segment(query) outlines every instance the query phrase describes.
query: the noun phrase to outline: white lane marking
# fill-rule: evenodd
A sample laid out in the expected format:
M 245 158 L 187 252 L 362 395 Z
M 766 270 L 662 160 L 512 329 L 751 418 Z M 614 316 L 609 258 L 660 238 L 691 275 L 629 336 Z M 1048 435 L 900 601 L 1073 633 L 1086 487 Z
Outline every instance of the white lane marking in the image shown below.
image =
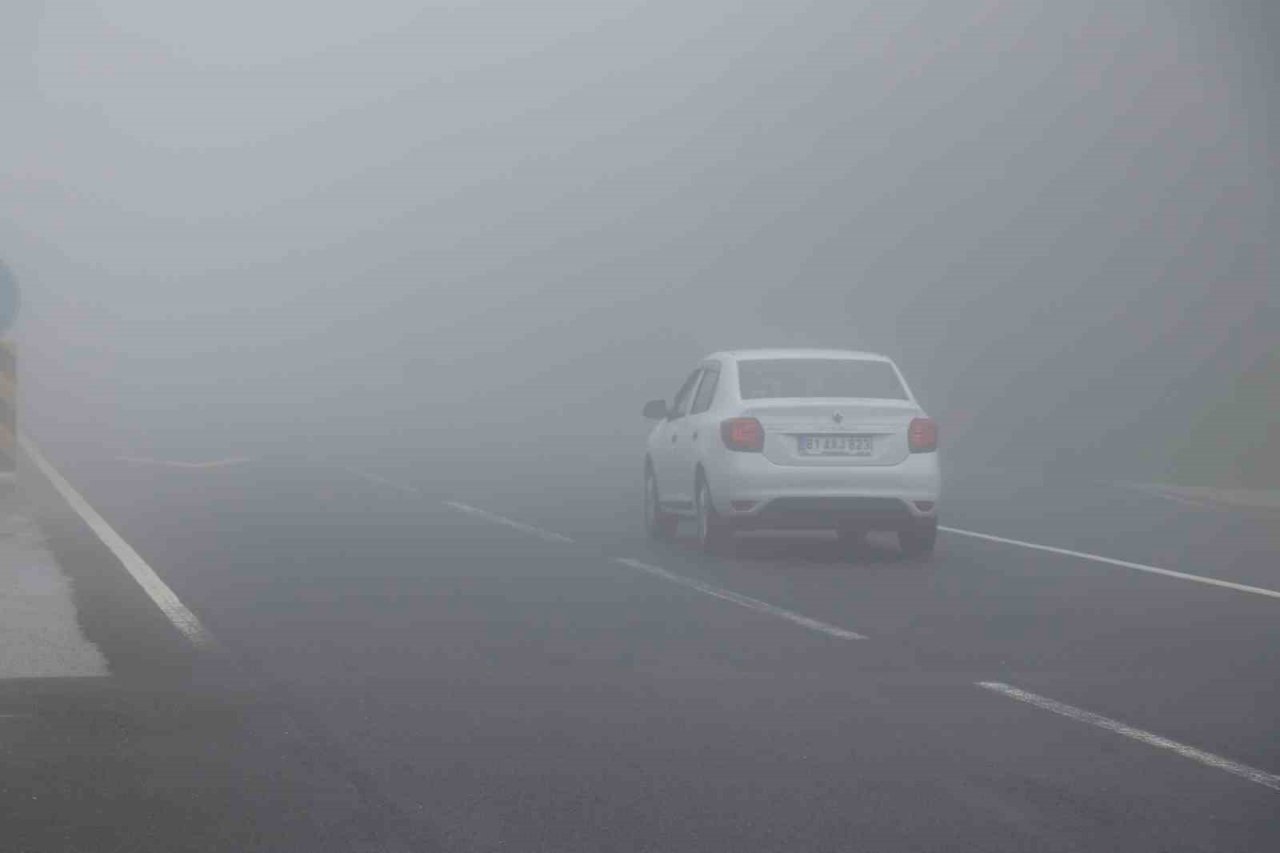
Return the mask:
M 1208 766 L 1219 769 L 1280 792 L 1280 776 L 1248 766 L 1091 712 L 999 682 L 976 682 L 977 686 L 1074 720 L 1086 723 L 1130 738 L 1154 747 L 1165 749 Z
M 1168 484 L 1139 483 L 1122 481 L 1115 485 L 1151 496 L 1202 508 L 1222 511 L 1239 510 L 1280 510 L 1280 490 L 1236 489 L 1224 489 L 1200 486 L 1180 486 Z
M 452 501 L 444 501 L 445 505 L 457 510 L 525 533 L 549 542 L 572 543 L 575 541 L 566 536 L 531 525 L 525 524 L 463 503 Z
M 34 444 L 24 434 L 20 439 L 22 448 L 68 504 L 94 532 L 181 633 L 198 647 L 212 648 L 218 644 L 199 620 L 143 559 L 71 485 L 47 460 Z
M 1170 570 L 1144 564 L 1117 559 L 1084 552 L 1049 546 L 956 528 L 939 526 L 939 530 L 962 536 L 1041 551 L 1120 567 L 1234 590 L 1247 593 L 1280 599 L 1280 591 L 1247 585 L 1215 578 Z
M 673 573 L 659 567 L 629 558 L 613 558 L 615 562 L 755 611 L 774 616 L 794 623 L 814 631 L 843 640 L 862 640 L 868 638 L 858 633 L 831 625 L 747 596 L 715 587 L 697 580 Z
M 369 472 L 347 466 L 338 466 L 340 470 L 370 482 L 388 487 L 394 490 L 416 495 L 421 495 L 422 491 L 414 486 L 402 484 Z
M 1118 483 L 1119 486 L 1144 495 L 1148 497 L 1170 501 L 1200 509 L 1223 509 L 1205 501 L 1195 500 L 1180 495 L 1165 493 L 1142 487 L 1142 484 L 1126 483 Z
M 845 640 L 856 640 L 867 639 L 863 635 L 819 621 L 756 599 L 698 581 L 637 560 L 626 558 L 614 558 L 614 562 L 630 567 L 746 608 L 787 620 L 823 634 Z M 445 505 L 457 510 L 528 534 L 547 541 L 566 543 L 574 543 L 572 539 L 560 534 L 510 519 L 467 504 L 455 501 L 444 501 Z
M 140 464 L 185 469 L 202 470 L 234 466 L 252 462 L 253 458 L 245 457 L 233 457 L 225 459 L 202 462 L 190 462 L 175 460 L 165 460 L 148 457 L 124 456 L 115 456 L 116 460 L 134 464 Z
M 445 505 L 457 511 L 468 514 L 508 527 L 549 542 L 574 543 L 573 539 L 558 533 L 524 523 L 457 501 L 443 501 Z M 343 471 L 360 478 L 410 495 L 423 496 L 422 490 L 363 470 L 347 466 L 339 466 Z
M 1195 500 L 1184 496 L 1172 494 L 1146 493 L 1152 496 L 1158 498 L 1201 509 L 1222 509 L 1214 504 L 1205 501 Z

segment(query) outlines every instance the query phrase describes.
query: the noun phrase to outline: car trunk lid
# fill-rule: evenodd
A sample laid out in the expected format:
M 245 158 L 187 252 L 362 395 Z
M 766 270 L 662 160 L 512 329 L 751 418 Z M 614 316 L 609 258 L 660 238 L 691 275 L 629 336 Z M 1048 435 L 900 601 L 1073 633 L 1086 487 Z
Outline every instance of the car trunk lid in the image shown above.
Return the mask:
M 867 399 L 822 398 L 818 399 L 776 399 L 747 401 L 742 410 L 743 416 L 758 418 L 765 430 L 764 455 L 777 465 L 826 467 L 885 466 L 899 464 L 909 456 L 908 429 L 911 419 L 922 414 L 918 406 L 910 401 Z

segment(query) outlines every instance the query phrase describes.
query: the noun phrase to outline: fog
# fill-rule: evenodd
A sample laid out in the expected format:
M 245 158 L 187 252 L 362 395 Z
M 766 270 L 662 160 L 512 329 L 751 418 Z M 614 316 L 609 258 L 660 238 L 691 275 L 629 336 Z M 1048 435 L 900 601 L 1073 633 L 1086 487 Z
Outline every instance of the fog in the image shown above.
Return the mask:
M 1280 477 L 1277 274 L 1280 264 L 1278 5 L 1271 3 L 989 2 L 303 2 L 184 4 L 147 0 L 53 4 L 19 0 L 0 14 L 4 116 L 0 138 L 0 254 L 23 285 L 22 354 L 26 431 L 73 453 L 171 452 L 191 455 L 304 448 L 333 453 L 526 454 L 574 440 L 639 465 L 642 403 L 671 393 L 703 353 L 725 347 L 816 345 L 878 350 L 894 357 L 943 431 L 948 467 L 1271 485 Z

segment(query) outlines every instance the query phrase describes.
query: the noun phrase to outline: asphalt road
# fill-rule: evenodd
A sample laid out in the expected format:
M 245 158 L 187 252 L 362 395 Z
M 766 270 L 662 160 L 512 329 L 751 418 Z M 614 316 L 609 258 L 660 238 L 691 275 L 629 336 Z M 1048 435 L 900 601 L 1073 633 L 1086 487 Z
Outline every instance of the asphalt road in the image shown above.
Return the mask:
M 566 447 L 518 457 L 271 457 L 200 469 L 112 459 L 69 461 L 63 470 L 220 640 L 219 653 L 192 654 L 123 572 L 105 573 L 86 533 L 65 517 L 47 522 L 75 583 L 84 624 L 117 673 L 109 688 L 35 703 L 20 761 L 0 773 L 21 849 L 604 851 L 1235 851 L 1280 849 L 1280 755 L 1280 599 L 947 533 L 932 562 L 904 562 L 886 537 L 851 555 L 821 537 L 750 536 L 724 556 L 704 557 L 688 543 L 652 544 L 640 530 L 638 465 L 600 449 L 581 455 Z M 1280 527 L 1274 513 L 1201 509 L 1098 483 L 991 472 L 948 480 L 944 525 L 1280 590 Z M 13 767 L 37 774 L 44 810 L 13 804 L 29 793 Z M 116 775 L 86 771 L 86 756 L 120 767 Z M 60 709 L 43 731 L 39 708 Z

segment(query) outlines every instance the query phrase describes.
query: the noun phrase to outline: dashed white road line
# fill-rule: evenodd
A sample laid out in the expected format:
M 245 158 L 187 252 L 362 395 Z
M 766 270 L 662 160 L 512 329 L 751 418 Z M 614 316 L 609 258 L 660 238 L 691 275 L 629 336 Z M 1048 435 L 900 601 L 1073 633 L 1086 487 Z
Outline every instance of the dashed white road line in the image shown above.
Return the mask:
M 566 536 L 486 511 L 470 505 L 454 501 L 444 501 L 445 505 L 464 513 L 468 514 L 532 535 L 545 541 L 564 543 L 573 543 L 574 540 Z
M 976 682 L 977 686 L 1076 721 L 1083 722 L 1224 771 L 1273 790 L 1280 791 L 1280 775 L 1269 773 L 1085 710 L 999 682 Z M 635 559 L 613 557 L 613 562 L 752 610 L 786 620 L 825 635 L 844 640 L 865 640 L 865 636 L 744 595 L 699 581 Z M 939 527 L 950 533 L 1128 568 L 1280 599 L 1280 592 L 1069 550 L 955 528 Z M 456 510 L 550 541 L 573 543 L 569 537 L 504 517 L 461 502 L 445 501 L 446 505 Z M 406 492 L 420 494 L 419 490 L 354 469 L 346 469 L 357 476 Z
M 215 647 L 217 641 L 136 551 L 87 502 L 24 435 L 19 438 L 22 448 L 72 509 L 85 521 L 180 632 L 198 647 Z M 1280 775 L 1257 769 L 1071 705 L 999 682 L 976 682 L 979 687 L 1056 714 L 1094 726 L 1173 753 L 1280 792 Z M 725 590 L 632 558 L 614 558 L 614 562 L 748 609 L 783 619 L 824 635 L 844 640 L 863 640 L 865 636 L 729 590 Z M 1066 549 L 949 527 L 938 528 L 949 533 L 1201 583 L 1279 599 L 1278 591 Z M 551 542 L 574 543 L 572 538 L 456 501 L 444 501 L 450 508 Z M 242 457 L 198 463 L 165 461 L 141 457 L 119 457 L 122 461 L 197 469 L 226 467 L 252 461 Z M 351 474 L 404 492 L 421 495 L 420 490 L 357 469 L 345 468 Z M 29 719 L 30 715 L 0 714 L 0 720 Z
M 1230 760 L 1080 708 L 1065 704 L 1052 699 L 999 682 L 978 682 L 977 686 L 1065 717 L 1116 733 L 1151 746 L 1167 750 L 1200 763 L 1232 774 L 1276 791 L 1280 791 L 1280 776 Z
M 1150 497 L 1177 503 L 1199 509 L 1220 510 L 1223 508 L 1206 501 L 1193 499 L 1182 495 L 1161 493 L 1141 489 L 1137 490 Z
M 628 558 L 614 558 L 614 562 L 649 574 L 731 603 L 762 613 L 786 620 L 822 634 L 844 640 L 863 640 L 865 636 L 729 590 L 722 589 L 641 561 Z M 563 535 L 521 522 L 457 501 L 444 501 L 445 505 L 464 513 L 511 528 L 547 541 L 563 543 L 574 543 L 573 539 Z
M 422 496 L 422 491 L 414 486 L 403 484 L 369 472 L 348 466 L 338 466 L 340 470 L 367 481 L 390 488 L 397 491 L 418 496 Z
M 1251 594 L 1280 599 L 1280 591 L 1243 584 L 1211 577 L 1170 570 L 1144 564 L 1107 557 L 1095 554 L 1039 544 L 967 530 L 949 527 L 939 526 L 939 530 L 953 534 L 1002 544 L 1015 546 L 1129 569 L 1228 589 Z
M 128 463 L 197 470 L 203 470 L 236 466 L 254 461 L 251 457 L 233 457 L 225 459 L 200 462 L 191 462 L 176 460 L 165 460 L 148 457 L 126 456 L 116 456 L 116 460 Z
M 1280 510 L 1280 490 L 1238 489 L 1226 489 L 1197 486 L 1182 486 L 1121 481 L 1114 485 L 1147 495 L 1204 509 L 1216 510 L 1221 512 L 1242 511 L 1271 511 Z
M 20 439 L 22 449 L 65 501 L 82 519 L 114 555 L 179 631 L 198 647 L 214 648 L 217 644 L 214 638 L 197 618 L 144 560 L 70 484 L 52 465 L 24 434 Z
M 819 621 L 751 597 L 709 585 L 700 581 L 630 558 L 613 558 L 615 562 L 743 607 L 789 621 L 822 634 L 844 640 L 860 640 L 867 639 L 864 635 Z

